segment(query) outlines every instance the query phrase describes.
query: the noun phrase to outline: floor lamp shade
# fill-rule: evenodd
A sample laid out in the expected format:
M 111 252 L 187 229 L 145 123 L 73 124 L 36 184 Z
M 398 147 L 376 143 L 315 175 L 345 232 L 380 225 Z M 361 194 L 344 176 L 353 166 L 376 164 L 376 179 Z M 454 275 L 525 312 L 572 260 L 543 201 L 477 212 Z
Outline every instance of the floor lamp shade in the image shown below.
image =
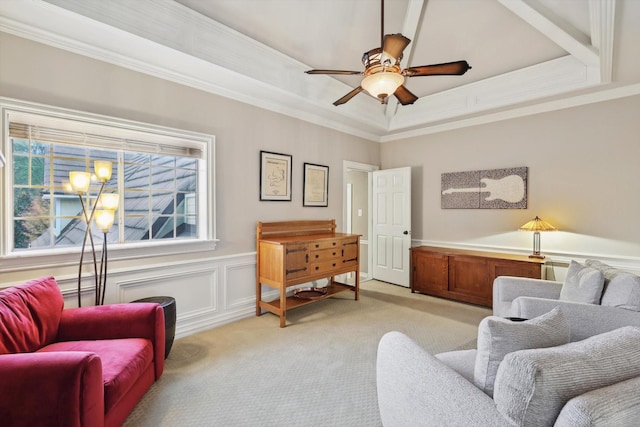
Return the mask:
M 97 178 L 101 183 L 107 181 L 111 178 L 112 172 L 112 163 L 109 161 L 105 161 L 96 160 L 94 163 L 94 171 Z
M 96 210 L 95 215 L 95 222 L 98 228 L 104 233 L 108 233 L 113 225 L 115 217 L 115 211 L 107 209 L 101 210 Z
M 86 193 L 89 189 L 90 184 L 91 180 L 91 175 L 87 172 L 77 171 L 73 171 L 69 173 L 69 179 L 72 190 L 78 194 L 82 194 Z

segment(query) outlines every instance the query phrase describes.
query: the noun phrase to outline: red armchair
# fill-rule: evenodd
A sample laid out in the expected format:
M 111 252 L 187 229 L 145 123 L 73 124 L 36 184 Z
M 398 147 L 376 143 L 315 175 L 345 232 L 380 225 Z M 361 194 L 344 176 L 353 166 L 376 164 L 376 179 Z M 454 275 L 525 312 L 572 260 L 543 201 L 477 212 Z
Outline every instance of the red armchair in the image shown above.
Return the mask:
M 152 303 L 119 304 L 63 310 L 63 299 L 55 279 L 50 276 L 0 291 L 0 419 L 3 425 L 20 426 L 116 426 L 121 425 L 147 390 L 162 375 L 164 364 L 164 314 L 160 305 Z

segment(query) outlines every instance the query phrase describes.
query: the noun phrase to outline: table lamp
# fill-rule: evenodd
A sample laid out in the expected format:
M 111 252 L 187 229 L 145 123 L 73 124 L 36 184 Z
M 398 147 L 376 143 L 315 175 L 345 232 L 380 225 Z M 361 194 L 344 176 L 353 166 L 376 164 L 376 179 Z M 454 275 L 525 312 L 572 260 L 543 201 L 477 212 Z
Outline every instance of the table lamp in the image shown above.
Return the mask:
M 520 231 L 530 231 L 534 232 L 533 249 L 533 253 L 528 257 L 533 258 L 543 259 L 546 257 L 540 254 L 540 231 L 558 231 L 555 227 L 543 220 L 536 216 L 534 219 L 526 223 L 519 228 Z

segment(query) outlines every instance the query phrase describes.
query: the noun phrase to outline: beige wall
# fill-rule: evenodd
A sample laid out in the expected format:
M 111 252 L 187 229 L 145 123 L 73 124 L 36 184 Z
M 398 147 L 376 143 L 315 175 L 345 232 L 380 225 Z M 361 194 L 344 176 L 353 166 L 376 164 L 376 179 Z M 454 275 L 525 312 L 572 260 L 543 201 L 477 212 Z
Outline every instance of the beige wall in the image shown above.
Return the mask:
M 216 136 L 217 222 L 219 243 L 217 255 L 255 251 L 255 221 L 333 218 L 342 226 L 342 161 L 347 160 L 370 164 L 379 164 L 379 148 L 378 144 L 245 104 L 115 66 L 0 32 L 0 50 L 2 57 L 0 68 L 0 96 L 13 98 L 211 134 Z M 259 154 L 260 150 L 291 154 L 293 158 L 293 202 L 259 202 Z M 302 175 L 303 161 L 330 166 L 328 208 L 302 207 Z
M 579 107 L 387 143 L 381 145 L 238 102 L 6 34 L 0 32 L 0 95 L 24 100 L 212 134 L 216 136 L 217 220 L 219 244 L 214 256 L 230 255 L 254 251 L 254 222 L 289 219 L 336 218 L 342 227 L 342 161 L 346 160 L 389 167 L 413 166 L 413 239 L 418 241 L 476 245 L 502 249 L 530 250 L 531 235 L 514 230 L 537 214 L 563 231 L 542 235 L 542 252 L 574 255 L 628 257 L 637 262 L 640 251 L 640 228 L 636 225 L 640 208 L 640 119 L 640 97 L 636 96 Z M 509 167 L 526 165 L 529 169 L 529 197 L 527 210 L 444 210 L 440 208 L 440 174 L 446 172 Z M 260 149 L 293 154 L 293 202 L 258 202 L 259 154 Z M 328 165 L 330 169 L 329 208 L 302 208 L 302 165 L 304 161 Z
M 594 104 L 383 144 L 381 150 L 382 168 L 413 166 L 413 239 L 431 242 L 460 243 L 502 248 L 530 249 L 532 240 L 531 234 L 514 231 L 536 214 L 558 227 L 562 232 L 542 234 L 542 250 L 558 254 L 595 256 L 628 257 L 640 265 L 640 227 L 637 222 L 640 209 L 640 95 Z M 528 208 L 524 210 L 456 210 L 440 208 L 441 173 L 448 172 L 514 167 L 528 166 Z

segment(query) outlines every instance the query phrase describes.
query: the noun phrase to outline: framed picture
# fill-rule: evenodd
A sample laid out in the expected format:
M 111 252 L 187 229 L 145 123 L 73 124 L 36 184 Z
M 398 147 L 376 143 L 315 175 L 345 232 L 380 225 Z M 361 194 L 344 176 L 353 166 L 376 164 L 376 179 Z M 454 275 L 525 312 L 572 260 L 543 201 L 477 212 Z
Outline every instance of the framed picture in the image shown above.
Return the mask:
M 329 167 L 326 166 L 308 163 L 304 163 L 304 167 L 303 198 L 303 206 L 320 207 L 328 207 L 328 185 Z
M 291 201 L 292 193 L 291 187 L 292 175 L 292 156 L 290 155 L 264 151 L 260 151 L 260 201 Z

